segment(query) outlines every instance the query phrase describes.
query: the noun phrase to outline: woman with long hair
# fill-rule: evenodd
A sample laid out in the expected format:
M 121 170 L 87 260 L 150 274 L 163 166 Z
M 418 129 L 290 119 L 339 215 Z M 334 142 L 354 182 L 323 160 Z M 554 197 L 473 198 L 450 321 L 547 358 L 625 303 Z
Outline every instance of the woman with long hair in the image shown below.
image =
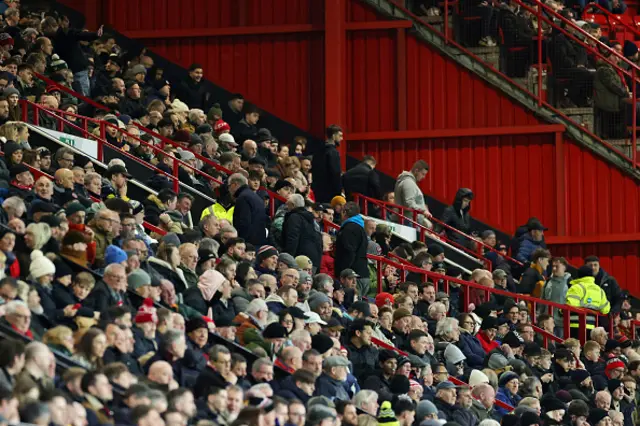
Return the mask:
M 107 341 L 106 336 L 103 331 L 97 328 L 89 328 L 81 338 L 77 346 L 76 354 L 74 357 L 78 362 L 90 369 L 95 369 L 104 367 L 104 360 L 103 362 L 104 353 L 107 348 Z
M 156 277 L 158 280 L 167 279 L 173 283 L 177 293 L 183 292 L 187 287 L 187 283 L 183 272 L 179 267 L 181 260 L 178 248 L 177 246 L 163 242 L 159 246 L 156 252 L 156 255 L 149 258 L 149 263 L 155 272 Z

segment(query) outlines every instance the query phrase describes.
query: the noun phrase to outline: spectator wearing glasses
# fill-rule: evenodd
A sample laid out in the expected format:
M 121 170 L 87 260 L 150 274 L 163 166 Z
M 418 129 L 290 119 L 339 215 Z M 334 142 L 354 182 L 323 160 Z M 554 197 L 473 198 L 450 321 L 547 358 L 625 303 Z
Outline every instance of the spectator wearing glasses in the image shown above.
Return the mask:
M 96 284 L 84 303 L 88 307 L 99 312 L 104 312 L 111 307 L 120 306 L 125 306 L 131 308 L 131 304 L 126 293 L 127 287 L 127 279 L 125 267 L 119 264 L 111 264 L 106 267 L 104 272 L 103 279 Z

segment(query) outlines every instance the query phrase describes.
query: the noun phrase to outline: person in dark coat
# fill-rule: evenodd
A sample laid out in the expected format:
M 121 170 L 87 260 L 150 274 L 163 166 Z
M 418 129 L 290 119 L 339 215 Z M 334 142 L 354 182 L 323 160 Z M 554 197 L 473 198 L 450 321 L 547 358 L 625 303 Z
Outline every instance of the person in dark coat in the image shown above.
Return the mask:
M 231 352 L 224 346 L 215 344 L 209 352 L 209 359 L 206 367 L 198 376 L 195 384 L 192 390 L 196 399 L 207 395 L 208 390 L 212 387 L 227 388 L 225 387 L 232 385 L 223 377 L 228 375 L 231 371 Z
M 346 346 L 349 353 L 349 359 L 352 364 L 352 374 L 362 383 L 371 372 L 375 371 L 378 364 L 378 349 L 372 345 L 371 338 L 373 331 L 372 324 L 363 319 L 357 319 L 351 323 L 348 332 L 348 342 Z
M 260 117 L 260 112 L 253 104 L 245 104 L 243 110 L 243 118 L 238 122 L 235 125 L 232 129 L 232 134 L 237 144 L 242 145 L 245 141 L 250 139 L 256 141 L 258 138 L 258 129 L 257 124 Z
M 595 277 L 595 281 L 604 291 L 608 300 L 611 305 L 611 312 L 613 313 L 620 312 L 623 299 L 623 295 L 619 285 L 616 279 L 608 274 L 605 270 L 600 267 L 600 262 L 598 256 L 587 256 L 585 259 L 585 265 L 590 267 L 593 271 Z
M 228 184 L 229 190 L 233 195 L 235 199 L 235 205 L 233 217 L 233 222 L 234 226 L 237 230 L 239 238 L 243 238 L 246 242 L 258 247 L 262 246 L 266 241 L 267 216 L 264 203 L 260 196 L 258 195 L 249 188 L 247 178 L 240 174 L 235 174 L 229 177 Z
M 353 202 L 348 202 L 343 209 L 343 215 L 344 221 L 337 235 L 335 246 L 335 273 L 338 277 L 343 270 L 350 269 L 356 272 L 359 276 L 357 280 L 357 289 L 361 298 L 367 295 L 370 283 L 367 256 L 366 258 L 368 243 L 367 235 L 364 229 L 364 220 L 360 212 L 359 206 Z
M 147 112 L 141 97 L 142 93 L 142 89 L 137 81 L 127 82 L 125 97 L 120 101 L 120 113 L 128 115 L 133 119 L 138 119 L 147 113 Z
M 330 125 L 327 130 L 327 139 L 322 147 L 318 147 L 313 154 L 312 165 L 312 177 L 313 175 L 312 187 L 317 203 L 330 203 L 333 197 L 341 194 L 342 190 L 341 173 L 341 164 L 340 155 L 337 148 L 343 139 L 343 133 L 341 127 L 334 125 Z
M 312 390 L 316 380 L 314 376 L 310 371 L 303 369 L 296 370 L 292 375 L 285 378 L 282 382 L 279 389 L 275 394 L 288 400 L 300 400 L 305 406 L 307 402 L 313 394 Z
M 588 59 L 587 51 L 583 46 L 571 39 L 559 29 L 554 28 L 551 39 L 548 46 L 549 58 L 551 62 L 553 75 L 557 78 L 569 79 L 568 92 L 568 98 L 574 105 L 569 104 L 565 107 L 585 107 L 589 105 L 588 99 L 593 95 L 594 73 L 587 69 Z M 559 13 L 569 19 L 573 18 L 573 13 L 569 10 L 564 10 Z M 567 25 L 564 22 L 560 24 L 563 28 Z
M 106 267 L 104 273 L 103 280 L 98 282 L 83 303 L 84 306 L 95 311 L 104 312 L 110 308 L 116 306 L 124 306 L 132 309 L 131 303 L 126 293 L 127 279 L 125 268 L 119 264 L 113 264 Z
M 444 210 L 441 220 L 446 224 L 466 234 L 471 233 L 471 225 L 469 211 L 471 207 L 471 202 L 474 196 L 470 188 L 460 188 L 456 193 L 453 204 Z M 447 238 L 461 245 L 468 247 L 471 241 L 455 231 L 445 229 L 445 231 Z
M 203 315 L 208 315 L 209 308 L 213 308 L 213 301 L 215 297 L 226 297 L 228 304 L 232 305 L 230 298 L 230 288 L 225 290 L 225 287 L 230 287 L 229 282 L 223 274 L 216 270 L 207 270 L 199 277 L 198 286 L 187 289 L 183 294 L 183 303 L 198 311 Z M 221 288 L 222 295 L 216 295 Z M 229 309 L 234 309 L 230 306 L 229 305 Z M 229 294 L 224 295 L 225 292 Z
M 190 109 L 197 108 L 207 112 L 211 102 L 211 97 L 210 88 L 207 82 L 203 80 L 204 71 L 201 65 L 194 63 L 189 68 L 187 77 L 175 87 L 176 97 L 188 105 Z
M 365 156 L 362 162 L 345 172 L 342 178 L 342 182 L 347 200 L 352 202 L 354 193 L 358 193 L 376 199 L 382 199 L 383 195 L 378 175 L 375 171 L 375 168 L 377 163 L 374 157 L 370 156 Z
M 347 368 L 350 362 L 345 358 L 341 356 L 330 356 L 323 361 L 323 371 L 316 381 L 316 387 L 314 396 L 324 396 L 328 398 L 332 401 L 337 400 L 342 400 L 346 401 L 351 399 L 344 385 L 348 374 Z
M 507 2 L 500 5 L 498 13 L 498 26 L 502 31 L 503 39 L 500 45 L 500 68 L 508 77 L 525 77 L 531 62 L 531 56 L 533 33 L 526 20 L 522 15 L 517 14 L 519 6 L 514 2 Z
M 313 213 L 308 210 L 304 207 L 304 198 L 299 194 L 293 194 L 287 202 L 294 208 L 285 215 L 282 232 L 282 251 L 291 254 L 293 257 L 303 255 L 310 258 L 315 268 L 319 268 L 322 257 L 322 239 L 319 227 L 315 221 Z
M 90 84 L 88 72 L 88 68 L 90 64 L 88 58 L 84 53 L 80 41 L 91 42 L 102 36 L 103 30 L 101 26 L 97 32 L 89 32 L 73 28 L 69 28 L 69 22 L 67 18 L 63 17 L 60 25 L 55 18 L 50 16 L 44 19 L 42 25 L 42 32 L 52 41 L 55 51 L 61 59 L 65 61 L 68 67 L 74 74 L 74 89 L 78 90 L 85 96 L 90 96 Z

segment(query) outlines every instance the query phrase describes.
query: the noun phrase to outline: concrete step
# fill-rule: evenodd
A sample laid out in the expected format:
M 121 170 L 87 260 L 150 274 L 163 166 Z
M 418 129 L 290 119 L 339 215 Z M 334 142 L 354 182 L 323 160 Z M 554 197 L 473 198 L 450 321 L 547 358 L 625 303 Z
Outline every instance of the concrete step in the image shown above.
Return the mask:
M 592 107 L 588 107 L 584 108 L 565 108 L 559 110 L 577 123 L 588 129 L 589 131 L 593 131 L 594 114 Z
M 495 68 L 498 68 L 499 64 L 499 47 L 495 46 L 496 47 L 472 47 L 467 49 L 470 51 L 481 59 Z

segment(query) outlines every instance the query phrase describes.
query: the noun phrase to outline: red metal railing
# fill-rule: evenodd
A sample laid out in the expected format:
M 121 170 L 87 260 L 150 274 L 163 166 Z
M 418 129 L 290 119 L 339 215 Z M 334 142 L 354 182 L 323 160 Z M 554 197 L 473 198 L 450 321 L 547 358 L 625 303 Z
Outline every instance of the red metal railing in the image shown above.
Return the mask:
M 542 62 L 543 42 L 545 38 L 540 23 L 544 22 L 550 28 L 565 35 L 569 39 L 576 43 L 598 58 L 612 65 L 619 75 L 628 77 L 634 82 L 638 82 L 640 68 L 634 63 L 628 60 L 578 27 L 571 21 L 566 19 L 546 5 L 536 0 L 533 7 L 519 0 L 513 0 L 522 10 L 527 11 L 538 19 L 538 31 L 535 43 L 531 50 L 537 52 L 537 61 L 532 61 L 531 68 L 537 69 L 537 89 L 530 89 L 519 83 L 513 78 L 509 77 L 456 41 L 450 34 L 451 30 L 448 18 L 450 8 L 457 6 L 457 0 L 444 0 L 444 18 L 442 31 L 422 18 L 409 11 L 400 0 L 388 0 L 391 4 L 419 24 L 424 26 L 444 39 L 446 44 L 450 44 L 494 72 L 498 74 L 506 81 L 515 86 L 532 99 L 537 101 L 538 105 L 551 109 L 553 113 L 578 127 L 582 127 L 592 138 L 630 163 L 633 168 L 637 168 L 636 125 L 636 109 L 632 108 L 631 138 L 625 138 L 622 145 L 626 148 L 631 147 L 631 153 L 628 154 L 585 127 L 585 123 L 579 123 L 551 104 L 546 99 L 546 93 L 543 93 L 543 71 L 547 70 L 547 64 Z M 615 64 L 609 57 L 605 57 L 601 52 L 605 52 L 609 55 L 615 55 L 616 59 L 626 64 L 628 71 Z M 636 83 L 631 89 L 631 96 L 627 102 L 633 105 L 637 102 Z M 589 41 L 589 45 L 582 41 L 576 34 Z M 566 28 L 556 24 L 556 20 L 562 23 Z
M 180 183 L 178 175 L 179 167 L 190 169 L 206 178 L 220 184 L 223 183 L 200 171 L 196 168 L 185 162 L 173 157 L 173 165 L 172 174 L 168 174 L 149 163 L 123 150 L 104 139 L 106 128 L 109 126 L 118 127 L 110 123 L 103 121 L 99 121 L 101 137 L 98 137 L 58 114 L 76 115 L 75 114 L 52 111 L 41 105 L 25 100 L 21 100 L 22 104 L 22 120 L 29 123 L 29 111 L 31 108 L 33 120 L 32 124 L 39 125 L 40 113 L 54 118 L 58 124 L 58 128 L 63 129 L 66 125 L 79 132 L 87 139 L 95 140 L 97 144 L 97 160 L 101 162 L 104 157 L 104 147 L 106 146 L 118 151 L 122 156 L 142 165 L 156 173 L 162 174 L 172 181 L 173 189 L 179 193 Z M 140 143 L 152 148 L 156 153 L 162 150 L 139 139 Z M 118 131 L 130 137 L 134 138 L 136 137 L 123 130 L 118 129 Z M 85 126 L 87 121 L 96 121 L 85 117 Z
M 631 17 L 626 15 L 618 15 L 612 13 L 597 3 L 588 3 L 585 8 L 583 14 L 583 20 L 591 22 L 600 21 L 599 16 L 604 18 L 610 31 L 609 38 L 613 41 L 617 41 L 623 44 L 625 40 L 635 41 L 640 39 L 640 32 L 636 27 Z M 622 28 L 622 39 L 618 35 L 620 32 L 619 28 Z M 596 13 L 590 13 L 590 11 L 596 9 Z M 614 38 L 611 33 L 616 33 Z M 626 37 L 631 34 L 631 38 Z M 629 19 L 630 23 L 625 20 Z
M 432 223 L 436 224 L 442 228 L 455 233 L 461 236 L 471 244 L 476 245 L 480 251 L 474 251 L 455 242 L 442 235 L 428 229 L 417 222 L 418 216 L 424 213 L 415 209 L 371 198 L 355 192 L 353 195 L 355 202 L 362 206 L 364 215 L 368 214 L 369 203 L 378 206 L 382 211 L 384 218 L 387 213 L 395 215 L 402 219 L 404 223 L 408 223 L 420 231 L 421 239 L 424 239 L 425 231 L 468 253 L 484 262 L 488 270 L 492 269 L 489 261 L 483 258 L 484 254 L 483 250 L 496 252 L 507 260 L 522 266 L 523 264 L 517 260 L 505 255 L 501 255 L 497 250 L 481 241 L 451 226 L 432 216 L 428 218 Z M 407 217 L 406 212 L 411 213 L 411 220 Z

